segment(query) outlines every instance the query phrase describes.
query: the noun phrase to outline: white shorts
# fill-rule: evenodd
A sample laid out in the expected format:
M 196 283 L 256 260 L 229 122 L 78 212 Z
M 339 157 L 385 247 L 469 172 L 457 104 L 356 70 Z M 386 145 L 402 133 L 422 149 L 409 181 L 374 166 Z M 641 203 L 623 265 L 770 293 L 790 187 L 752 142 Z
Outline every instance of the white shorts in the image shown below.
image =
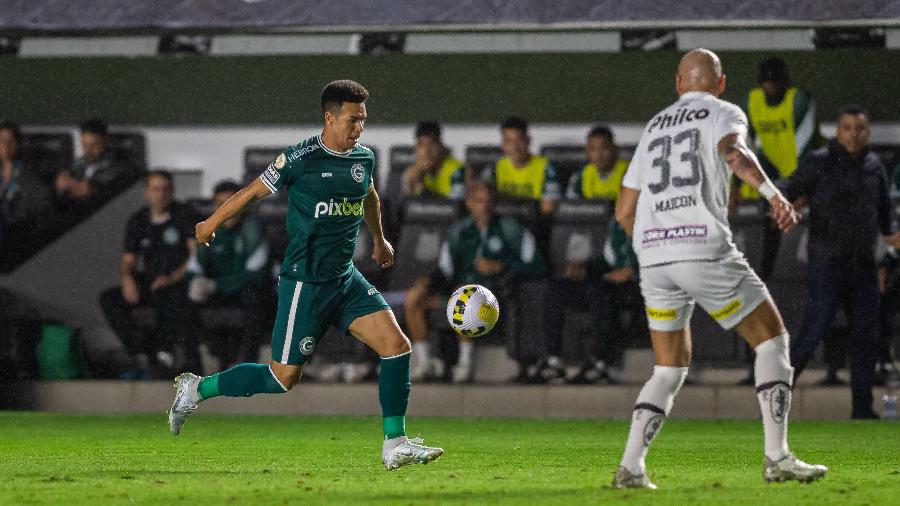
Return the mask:
M 731 329 L 770 296 L 766 287 L 744 258 L 736 258 L 711 261 L 688 261 L 640 268 L 640 286 L 644 298 L 649 326 L 652 330 L 671 331 L 683 329 L 690 320 L 696 301 L 723 329 Z

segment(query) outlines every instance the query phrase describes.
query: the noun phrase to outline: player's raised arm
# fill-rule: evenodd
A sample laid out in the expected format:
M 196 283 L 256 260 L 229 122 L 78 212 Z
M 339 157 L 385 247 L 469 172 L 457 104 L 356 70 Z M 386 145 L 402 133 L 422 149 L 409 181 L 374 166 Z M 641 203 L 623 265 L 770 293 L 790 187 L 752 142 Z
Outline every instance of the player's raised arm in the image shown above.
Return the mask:
M 742 137 L 736 133 L 725 135 L 718 143 L 718 149 L 727 164 L 737 177 L 758 191 L 770 203 L 772 210 L 772 216 L 782 231 L 787 231 L 799 221 L 800 217 L 792 205 L 771 182 L 751 149 L 747 146 Z
M 221 224 L 244 211 L 245 209 L 258 200 L 268 195 L 273 192 L 258 178 L 228 199 L 224 204 L 214 211 L 212 215 L 204 221 L 197 224 L 195 228 L 195 235 L 198 242 L 203 245 L 209 246 L 214 236 L 214 232 Z
M 385 239 L 382 226 L 380 200 L 374 185 L 369 186 L 368 194 L 364 200 L 364 219 L 372 235 L 374 244 L 372 258 L 383 268 L 391 267 L 394 263 L 394 251 L 392 245 Z

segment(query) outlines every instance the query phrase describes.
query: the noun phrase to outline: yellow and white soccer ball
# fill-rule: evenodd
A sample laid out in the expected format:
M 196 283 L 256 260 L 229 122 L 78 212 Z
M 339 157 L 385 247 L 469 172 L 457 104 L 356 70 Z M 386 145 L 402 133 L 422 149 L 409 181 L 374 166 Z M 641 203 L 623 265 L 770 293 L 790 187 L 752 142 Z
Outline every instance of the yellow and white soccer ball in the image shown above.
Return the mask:
M 498 301 L 492 292 L 482 285 L 469 284 L 460 287 L 454 291 L 449 300 L 447 308 L 447 316 L 450 326 L 461 335 L 469 337 L 480 337 L 491 331 L 498 321 L 500 313 Z

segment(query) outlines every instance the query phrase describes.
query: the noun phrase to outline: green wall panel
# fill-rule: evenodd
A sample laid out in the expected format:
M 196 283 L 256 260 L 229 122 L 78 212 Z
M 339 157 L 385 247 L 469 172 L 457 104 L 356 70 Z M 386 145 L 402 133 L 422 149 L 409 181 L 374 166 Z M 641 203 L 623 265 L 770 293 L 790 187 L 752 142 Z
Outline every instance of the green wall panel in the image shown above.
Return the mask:
M 280 124 L 318 122 L 318 92 L 325 82 L 344 77 L 359 80 L 373 92 L 369 102 L 371 124 L 412 122 L 424 118 L 467 123 L 495 122 L 512 113 L 537 122 L 643 121 L 674 98 L 673 75 L 680 53 L 665 51 L 603 54 L 423 55 L 218 57 L 36 59 L 0 57 L 0 116 L 28 124 L 72 124 L 87 116 L 102 116 L 117 124 L 173 125 Z M 825 50 L 810 52 L 783 52 L 794 80 L 814 93 L 822 120 L 831 120 L 840 105 L 854 101 L 869 108 L 875 121 L 900 121 L 900 104 L 896 90 L 900 76 L 900 50 Z M 722 52 L 724 66 L 730 85 L 725 98 L 739 101 L 755 81 L 757 64 L 766 52 Z

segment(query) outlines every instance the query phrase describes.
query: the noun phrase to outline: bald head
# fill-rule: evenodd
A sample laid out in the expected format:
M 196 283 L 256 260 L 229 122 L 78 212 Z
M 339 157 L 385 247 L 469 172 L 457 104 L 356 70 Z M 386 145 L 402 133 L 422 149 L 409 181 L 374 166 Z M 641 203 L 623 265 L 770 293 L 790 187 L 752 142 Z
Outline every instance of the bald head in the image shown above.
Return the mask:
M 719 57 L 710 50 L 699 48 L 688 52 L 681 58 L 676 76 L 676 91 L 680 94 L 692 91 L 702 91 L 709 92 L 717 96 L 721 94 L 724 90 L 725 81 Z

